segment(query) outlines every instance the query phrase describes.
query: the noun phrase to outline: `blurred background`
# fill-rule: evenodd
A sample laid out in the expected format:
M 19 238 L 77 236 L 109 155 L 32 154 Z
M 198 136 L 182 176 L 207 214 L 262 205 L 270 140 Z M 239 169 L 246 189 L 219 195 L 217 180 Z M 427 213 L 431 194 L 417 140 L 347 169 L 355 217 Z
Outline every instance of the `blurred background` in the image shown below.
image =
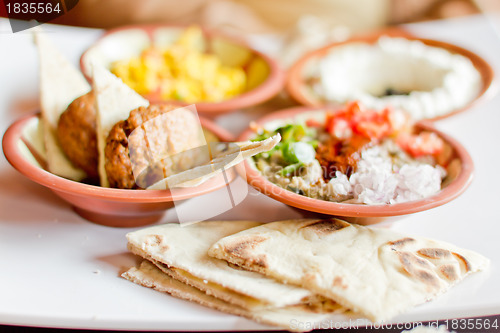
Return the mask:
M 173 0 L 80 0 L 75 8 L 65 15 L 57 19 L 53 23 L 102 28 L 110 28 L 126 24 L 163 22 L 178 23 L 197 23 L 210 27 L 238 30 L 251 33 L 286 31 L 293 27 L 306 15 L 314 16 L 328 25 L 341 25 L 357 32 L 394 24 L 449 18 L 479 13 L 481 9 L 492 10 L 500 10 L 500 1 L 496 0 L 334 0 L 199 0 L 185 0 L 181 2 Z
M 249 37 L 256 35 L 270 34 L 282 37 L 273 56 L 277 56 L 286 68 L 307 51 L 329 43 L 342 41 L 356 34 L 385 28 L 399 24 L 451 18 L 477 14 L 484 12 L 500 12 L 500 0 L 320 0 L 182 0 L 80 0 L 74 9 L 50 22 L 53 23 L 106 29 L 129 24 L 150 23 L 199 24 L 209 29 L 214 29 Z

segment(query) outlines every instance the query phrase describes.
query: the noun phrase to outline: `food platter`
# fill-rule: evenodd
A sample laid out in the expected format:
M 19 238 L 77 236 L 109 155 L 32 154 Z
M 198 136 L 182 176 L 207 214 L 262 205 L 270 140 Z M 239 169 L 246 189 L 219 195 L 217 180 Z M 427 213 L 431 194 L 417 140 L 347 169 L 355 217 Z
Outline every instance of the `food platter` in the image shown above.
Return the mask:
M 0 290 L 6 301 L 0 303 L 0 321 L 5 324 L 54 327 L 153 330 L 259 330 L 268 328 L 238 317 L 226 315 L 137 286 L 119 277 L 122 272 L 138 262 L 126 249 L 125 234 L 136 229 L 115 229 L 88 223 L 72 212 L 70 207 L 48 191 L 20 176 L 3 160 L 1 166 L 1 182 L 4 189 L 0 194 L 2 209 L 0 231 L 3 266 L 12 268 Z M 468 278 L 446 295 L 434 302 L 423 305 L 393 320 L 398 321 L 420 321 L 496 314 L 500 313 L 499 294 L 495 282 L 499 279 L 497 267 L 500 260 L 495 234 L 499 232 L 497 223 L 498 215 L 493 197 L 484 195 L 500 184 L 495 172 L 495 163 L 482 162 L 480 157 L 489 154 L 481 137 L 484 132 L 492 133 L 492 140 L 499 140 L 495 125 L 499 120 L 495 105 L 499 100 L 494 100 L 481 110 L 474 109 L 446 123 L 439 123 L 439 127 L 462 141 L 476 162 L 478 174 L 468 191 L 451 203 L 430 211 L 409 215 L 391 227 L 395 230 L 445 240 L 485 254 L 492 260 L 492 269 L 487 273 Z M 282 219 L 302 217 L 301 213 L 250 189 L 245 200 L 232 210 L 217 216 L 217 220 L 244 219 L 259 219 L 266 222 Z M 210 204 L 220 199 L 226 192 L 220 190 L 204 196 L 202 201 L 189 201 L 184 204 L 188 209 L 202 213 L 210 210 Z M 20 53 L 30 47 L 27 39 L 17 45 Z M 176 222 L 175 212 L 171 211 L 165 217 L 164 222 Z M 1 122 L 5 129 L 14 116 L 8 115 Z M 481 123 L 469 127 L 480 113 Z M 232 122 L 229 118 L 217 120 L 221 124 Z M 31 295 L 29 303 L 20 295 Z M 255 207 L 259 207 L 259 213 L 256 217 Z M 453 25 L 449 30 L 457 33 Z M 478 234 L 471 238 L 472 231 Z M 468 128 L 466 135 L 462 128 Z

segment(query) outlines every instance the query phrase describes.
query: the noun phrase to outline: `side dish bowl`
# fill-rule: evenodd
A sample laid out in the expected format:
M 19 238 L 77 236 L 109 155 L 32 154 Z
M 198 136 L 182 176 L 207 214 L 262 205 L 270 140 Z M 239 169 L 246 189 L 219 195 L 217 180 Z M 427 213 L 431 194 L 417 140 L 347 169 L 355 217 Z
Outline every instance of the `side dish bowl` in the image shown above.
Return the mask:
M 334 43 L 308 53 L 296 62 L 289 70 L 285 87 L 290 96 L 298 103 L 307 106 L 314 106 L 335 105 L 336 103 L 319 94 L 313 86 L 318 79 L 314 77 L 321 61 L 331 54 L 332 52 L 349 45 L 360 45 L 364 44 L 375 45 L 381 37 L 398 38 L 402 38 L 410 42 L 414 41 L 422 43 L 427 46 L 443 50 L 448 52 L 453 55 L 458 55 L 468 59 L 479 75 L 477 91 L 471 101 L 460 107 L 452 107 L 450 111 L 433 113 L 431 116 L 420 117 L 428 119 L 435 120 L 447 117 L 468 109 L 479 101 L 484 99 L 488 96 L 492 96 L 494 84 L 494 72 L 491 66 L 482 58 L 478 55 L 470 51 L 459 46 L 440 41 L 420 38 L 413 36 L 407 31 L 400 29 L 390 29 L 372 34 L 355 37 L 343 42 Z M 376 67 L 374 72 L 367 75 L 372 79 L 378 75 L 377 73 L 387 73 L 390 69 Z M 358 57 L 350 57 L 353 59 L 362 59 L 366 61 L 366 54 L 362 54 Z M 394 88 L 397 92 L 398 87 L 389 87 Z M 417 66 L 416 71 L 420 72 Z M 427 98 L 424 102 L 429 102 Z
M 334 216 L 341 216 L 351 222 L 367 225 L 382 222 L 388 218 L 405 215 L 427 210 L 447 203 L 456 198 L 464 192 L 472 181 L 474 168 L 473 162 L 468 152 L 460 143 L 448 135 L 434 128 L 430 122 L 422 121 L 415 125 L 417 133 L 424 130 L 437 134 L 450 148 L 448 177 L 443 181 L 441 190 L 433 196 L 420 200 L 391 204 L 371 205 L 335 202 L 312 198 L 292 192 L 273 183 L 260 172 L 252 159 L 248 159 L 238 166 L 240 175 L 245 175 L 248 183 L 257 190 L 274 199 L 291 206 L 310 212 Z M 296 107 L 275 112 L 256 121 L 257 127 L 264 127 L 271 124 L 284 124 L 299 118 L 303 120 L 325 110 L 321 108 L 305 107 Z M 251 140 L 255 135 L 254 130 L 250 128 L 241 134 L 238 140 Z
M 167 209 L 185 200 L 211 192 L 224 187 L 236 177 L 236 173 L 231 168 L 227 173 L 227 182 L 222 174 L 217 176 L 196 187 L 171 190 L 133 190 L 106 188 L 74 181 L 63 178 L 46 171 L 43 167 L 44 161 L 36 148 L 39 143 L 37 137 L 39 114 L 32 114 L 19 119 L 10 126 L 5 133 L 2 142 L 4 154 L 11 165 L 26 177 L 39 184 L 48 188 L 61 198 L 69 203 L 80 216 L 95 223 L 115 227 L 136 227 L 151 224 L 161 219 Z M 201 124 L 204 128 L 212 133 L 221 141 L 232 141 L 232 135 L 209 120 L 200 117 Z
M 247 75 L 247 87 L 244 92 L 232 98 L 217 102 L 195 102 L 198 111 L 206 116 L 214 116 L 224 113 L 256 105 L 273 97 L 283 88 L 285 77 L 284 71 L 280 68 L 277 62 L 268 56 L 249 46 L 242 41 L 227 36 L 202 29 L 204 38 L 202 42 L 205 52 L 215 55 L 224 65 L 241 67 Z M 187 27 L 161 24 L 139 25 L 127 26 L 107 31 L 96 43 L 83 53 L 80 60 L 81 70 L 90 81 L 92 63 L 98 63 L 109 69 L 114 61 L 126 59 L 138 55 L 149 46 L 154 46 L 160 48 L 171 45 Z M 152 103 L 167 102 L 182 105 L 194 104 L 171 100 L 163 99 L 159 93 L 152 93 L 143 96 Z

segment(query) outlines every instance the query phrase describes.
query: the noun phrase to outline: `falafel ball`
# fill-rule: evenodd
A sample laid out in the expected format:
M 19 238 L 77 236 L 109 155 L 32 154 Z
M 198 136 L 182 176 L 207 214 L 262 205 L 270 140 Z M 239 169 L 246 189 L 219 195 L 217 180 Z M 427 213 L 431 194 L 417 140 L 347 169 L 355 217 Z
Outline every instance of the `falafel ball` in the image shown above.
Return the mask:
M 96 130 L 96 121 L 95 98 L 93 91 L 90 92 L 77 98 L 72 102 L 61 116 L 58 122 L 57 133 L 58 139 L 61 147 L 64 152 L 73 165 L 80 168 L 86 172 L 89 178 L 94 179 L 98 178 L 98 156 Z
M 190 112 L 185 110 L 169 113 L 171 111 L 179 108 L 179 106 L 162 104 L 163 105 L 151 105 L 147 107 L 140 107 L 130 112 L 129 118 L 114 125 L 107 137 L 105 151 L 105 167 L 110 187 L 125 189 L 145 188 L 166 177 L 171 174 L 173 169 L 172 160 L 168 158 L 161 159 L 190 149 L 201 145 L 201 141 L 198 123 L 194 115 Z M 134 158 L 132 164 L 130 155 Z M 159 161 L 154 160 L 160 156 Z

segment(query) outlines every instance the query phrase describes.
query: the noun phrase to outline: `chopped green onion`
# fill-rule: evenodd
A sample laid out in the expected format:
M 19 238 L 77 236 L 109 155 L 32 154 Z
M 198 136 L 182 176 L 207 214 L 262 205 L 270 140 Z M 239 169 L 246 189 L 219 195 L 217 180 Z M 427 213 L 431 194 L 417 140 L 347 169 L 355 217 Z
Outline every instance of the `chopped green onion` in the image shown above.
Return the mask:
M 301 163 L 297 163 L 295 164 L 289 165 L 284 168 L 280 171 L 280 174 L 283 176 L 288 176 L 290 175 L 299 169 L 305 164 Z
M 293 137 L 294 127 L 295 126 L 290 124 L 277 129 L 277 132 L 281 134 L 282 138 L 282 142 L 287 142 L 291 140 Z
M 297 141 L 301 141 L 304 136 L 306 136 L 307 132 L 305 127 L 303 126 L 305 125 L 296 125 L 294 128 L 294 135 L 293 135 L 295 140 Z
M 310 145 L 315 149 L 317 149 L 319 144 L 319 141 L 317 140 L 309 140 L 311 141 L 306 142 Z
M 290 142 L 283 145 L 282 151 L 284 160 L 289 163 L 300 163 L 298 162 L 307 163 L 313 161 L 315 157 L 315 150 L 310 144 L 303 142 Z

